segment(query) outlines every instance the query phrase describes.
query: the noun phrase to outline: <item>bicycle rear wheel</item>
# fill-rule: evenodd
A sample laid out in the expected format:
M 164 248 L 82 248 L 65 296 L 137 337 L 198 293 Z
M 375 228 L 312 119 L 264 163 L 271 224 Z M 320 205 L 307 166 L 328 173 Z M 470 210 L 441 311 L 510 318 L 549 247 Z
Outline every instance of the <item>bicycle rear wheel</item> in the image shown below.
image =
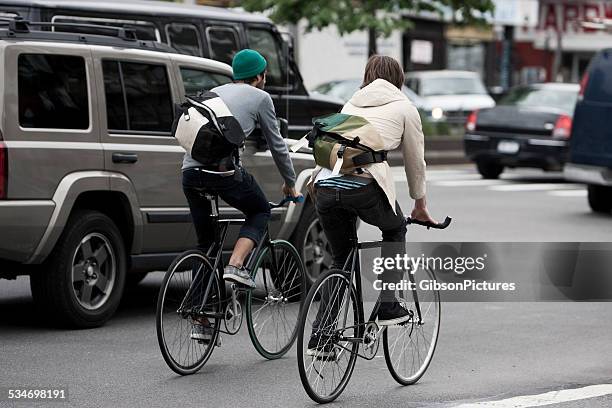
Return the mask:
M 264 357 L 268 359 L 276 359 L 281 357 L 290 349 L 294 342 L 297 334 L 298 321 L 300 309 L 305 295 L 305 269 L 297 251 L 289 242 L 281 240 L 275 240 L 261 251 L 252 270 L 252 276 L 256 283 L 256 288 L 248 292 L 246 304 L 247 322 L 250 337 L 255 348 Z
M 221 309 L 221 294 L 218 279 L 208 259 L 201 251 L 191 250 L 180 255 L 171 265 L 165 275 L 158 297 L 156 316 L 156 325 L 158 341 L 164 359 L 172 370 L 181 375 L 188 375 L 197 372 L 211 356 L 219 334 Z M 212 280 L 206 303 L 202 309 L 213 332 L 211 341 L 195 340 L 191 339 L 191 330 L 195 319 L 204 320 L 199 310 L 209 278 Z
M 332 269 L 321 275 L 312 286 L 304 303 L 300 317 L 298 336 L 298 367 L 302 384 L 310 398 L 319 403 L 326 403 L 335 400 L 342 392 L 348 383 L 354 368 L 359 347 L 360 326 L 359 307 L 355 288 L 349 280 L 349 276 L 346 272 L 336 269 Z M 317 345 L 309 349 L 310 338 L 313 338 L 311 346 Z
M 406 324 L 387 327 L 383 335 L 383 347 L 386 364 L 393 378 L 402 385 L 408 385 L 416 383 L 424 374 L 433 358 L 439 334 L 441 312 L 440 295 L 438 290 L 425 290 L 420 287 L 420 281 L 435 281 L 435 276 L 432 270 L 425 268 L 418 268 L 413 275 L 416 286 L 416 291 L 406 290 L 400 292 L 400 303 L 414 315 Z M 420 322 L 417 311 L 417 304 L 421 311 L 421 317 Z

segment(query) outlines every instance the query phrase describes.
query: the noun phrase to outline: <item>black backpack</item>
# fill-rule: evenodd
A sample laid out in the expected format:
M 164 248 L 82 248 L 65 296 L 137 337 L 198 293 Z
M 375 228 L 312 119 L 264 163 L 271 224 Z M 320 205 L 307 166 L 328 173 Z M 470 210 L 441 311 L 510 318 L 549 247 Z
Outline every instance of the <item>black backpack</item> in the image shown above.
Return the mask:
M 203 165 L 206 169 L 214 171 L 227 171 L 235 169 L 239 162 L 239 149 L 244 145 L 245 135 L 239 123 L 219 96 L 213 91 L 200 92 L 197 96 L 187 96 L 186 101 L 176 106 L 175 117 L 172 128 L 172 133 L 179 143 L 192 157 Z

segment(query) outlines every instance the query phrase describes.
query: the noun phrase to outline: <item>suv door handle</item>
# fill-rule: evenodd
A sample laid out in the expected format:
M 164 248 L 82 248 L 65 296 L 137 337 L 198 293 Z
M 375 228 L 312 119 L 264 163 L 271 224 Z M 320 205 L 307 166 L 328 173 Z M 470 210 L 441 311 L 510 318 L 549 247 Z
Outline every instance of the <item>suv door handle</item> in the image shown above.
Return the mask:
M 138 155 L 135 153 L 130 153 L 116 152 L 112 154 L 112 159 L 113 163 L 136 163 L 138 160 Z

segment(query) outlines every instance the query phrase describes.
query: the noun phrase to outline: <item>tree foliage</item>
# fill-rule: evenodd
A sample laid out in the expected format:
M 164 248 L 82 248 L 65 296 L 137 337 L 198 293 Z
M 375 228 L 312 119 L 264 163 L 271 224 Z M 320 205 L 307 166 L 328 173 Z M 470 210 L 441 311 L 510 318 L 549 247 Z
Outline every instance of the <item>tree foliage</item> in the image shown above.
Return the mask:
M 306 30 L 321 29 L 334 24 L 341 35 L 361 30 L 374 31 L 377 35 L 388 36 L 396 29 L 404 29 L 409 28 L 411 24 L 409 20 L 403 17 L 403 13 L 425 11 L 436 12 L 441 14 L 446 10 L 452 10 L 455 23 L 464 24 L 484 23 L 483 14 L 494 9 L 493 0 L 243 0 L 239 3 L 248 11 L 266 11 L 270 13 L 270 18 L 277 23 L 284 24 L 290 23 L 295 24 L 304 18 L 306 22 Z

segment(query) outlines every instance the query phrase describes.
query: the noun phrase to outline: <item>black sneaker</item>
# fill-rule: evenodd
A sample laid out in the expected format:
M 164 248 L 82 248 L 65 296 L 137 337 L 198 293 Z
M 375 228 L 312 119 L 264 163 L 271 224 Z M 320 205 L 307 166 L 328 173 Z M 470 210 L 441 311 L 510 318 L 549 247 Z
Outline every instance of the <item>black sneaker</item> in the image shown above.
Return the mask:
M 377 315 L 378 325 L 383 326 L 387 326 L 400 324 L 406 322 L 411 318 L 412 314 L 406 309 L 395 299 L 394 301 L 386 302 L 381 303 Z
M 336 354 L 334 345 L 329 337 L 327 336 L 312 335 L 308 343 L 308 347 L 306 355 L 314 357 L 319 360 L 335 360 Z

